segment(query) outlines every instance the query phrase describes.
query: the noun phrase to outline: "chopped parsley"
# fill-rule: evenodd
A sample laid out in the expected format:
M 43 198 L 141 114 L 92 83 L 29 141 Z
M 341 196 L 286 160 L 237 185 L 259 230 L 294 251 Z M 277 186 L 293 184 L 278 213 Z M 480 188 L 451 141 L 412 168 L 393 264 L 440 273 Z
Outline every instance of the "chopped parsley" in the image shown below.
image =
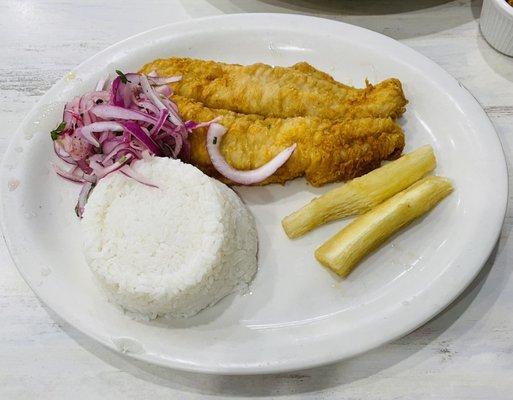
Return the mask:
M 121 81 L 121 82 L 125 84 L 129 82 L 131 83 L 131 81 L 129 81 L 127 77 L 123 72 L 119 70 L 115 70 L 116 74 L 120 77 Z
M 217 142 L 217 137 L 214 137 L 213 140 L 213 141 L 214 146 Z
M 66 128 L 66 124 L 64 121 L 60 123 L 57 128 L 51 131 L 50 133 L 52 140 L 57 140 L 58 138 Z

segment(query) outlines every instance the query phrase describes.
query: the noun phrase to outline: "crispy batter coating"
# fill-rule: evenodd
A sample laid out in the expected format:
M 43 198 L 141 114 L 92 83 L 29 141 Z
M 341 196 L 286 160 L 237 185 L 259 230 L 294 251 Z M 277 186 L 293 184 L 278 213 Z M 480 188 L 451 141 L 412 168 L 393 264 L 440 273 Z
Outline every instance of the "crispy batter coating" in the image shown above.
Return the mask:
M 388 79 L 374 86 L 368 83 L 365 89 L 358 89 L 335 82 L 331 77 L 303 62 L 291 68 L 275 67 L 260 63 L 247 66 L 186 58 L 157 59 L 144 66 L 140 72 L 147 74 L 154 70 L 161 76 L 183 75 L 183 80 L 172 85 L 175 93 L 199 101 L 212 108 L 230 110 L 241 113 L 284 118 L 302 116 L 308 116 L 331 119 L 374 117 L 398 117 L 404 112 L 407 101 L 404 96 L 400 81 L 394 78 Z
M 390 118 L 367 118 L 339 121 L 325 120 L 313 117 L 278 118 L 239 114 L 226 110 L 206 108 L 203 104 L 175 94 L 173 97 L 184 119 L 202 122 L 210 120 L 217 116 L 223 117 L 220 123 L 229 129 L 221 141 L 221 151 L 229 164 L 240 170 L 254 169 L 263 165 L 288 146 L 297 143 L 296 150 L 287 163 L 261 184 L 282 183 L 304 175 L 310 184 L 320 186 L 327 183 L 354 178 L 380 166 L 382 161 L 395 158 L 400 155 L 404 146 L 404 135 L 400 127 Z M 196 129 L 190 136 L 191 148 L 191 163 L 206 173 L 222 180 L 211 164 L 206 148 L 206 128 Z
M 328 81 L 346 88 L 351 88 L 351 87 L 338 82 L 330 75 L 322 71 L 317 69 L 310 64 L 306 62 L 299 62 L 289 67 L 292 69 L 303 73 L 308 74 L 318 79 Z

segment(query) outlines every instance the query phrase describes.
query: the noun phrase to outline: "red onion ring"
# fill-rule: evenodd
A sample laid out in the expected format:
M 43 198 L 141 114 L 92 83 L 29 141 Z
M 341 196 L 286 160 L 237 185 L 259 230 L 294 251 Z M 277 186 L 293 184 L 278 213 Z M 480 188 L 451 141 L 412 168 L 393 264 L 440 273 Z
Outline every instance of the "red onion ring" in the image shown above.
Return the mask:
M 262 166 L 253 170 L 239 170 L 235 169 L 228 164 L 220 152 L 220 143 L 222 138 L 227 131 L 225 127 L 217 123 L 212 123 L 209 128 L 207 134 L 207 150 L 214 168 L 222 175 L 235 183 L 246 185 L 250 185 L 260 183 L 275 173 L 277 169 L 284 165 L 298 146 L 294 144 L 282 151 L 271 160 Z

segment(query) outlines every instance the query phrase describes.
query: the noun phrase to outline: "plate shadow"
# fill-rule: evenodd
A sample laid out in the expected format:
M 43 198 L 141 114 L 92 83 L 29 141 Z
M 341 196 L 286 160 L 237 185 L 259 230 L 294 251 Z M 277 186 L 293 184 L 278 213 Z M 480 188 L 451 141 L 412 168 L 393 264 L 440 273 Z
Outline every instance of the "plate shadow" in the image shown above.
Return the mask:
M 374 31 L 382 33 L 395 39 L 405 39 L 437 33 L 465 24 L 478 18 L 480 13 L 482 0 L 466 0 L 462 1 L 448 0 L 421 0 L 415 1 L 393 0 L 380 1 L 370 0 L 274 0 L 204 0 L 212 7 L 198 7 L 185 0 L 180 3 L 191 17 L 196 18 L 214 14 L 216 9 L 221 14 L 242 13 L 286 13 L 310 15 L 332 19 L 363 27 Z

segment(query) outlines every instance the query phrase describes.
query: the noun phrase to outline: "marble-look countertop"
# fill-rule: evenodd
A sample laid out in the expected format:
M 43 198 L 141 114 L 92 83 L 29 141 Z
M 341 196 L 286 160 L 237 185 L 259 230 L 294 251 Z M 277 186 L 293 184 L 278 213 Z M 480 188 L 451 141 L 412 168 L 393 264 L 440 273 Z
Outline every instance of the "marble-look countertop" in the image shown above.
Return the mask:
M 500 239 L 491 257 L 477 278 L 455 302 L 433 320 L 406 337 L 356 358 L 327 367 L 279 375 L 243 377 L 223 377 L 180 372 L 152 366 L 128 359 L 102 347 L 64 323 L 40 303 L 18 274 L 2 241 L 0 245 L 0 399 L 139 399 L 173 398 L 177 399 L 267 397 L 330 399 L 513 399 L 513 279 L 511 275 L 513 252 L 511 233 L 513 212 L 510 204 Z M 465 85 L 482 105 L 492 120 L 500 136 L 510 165 L 513 143 L 513 60 L 500 54 L 489 47 L 479 33 L 478 23 L 481 1 L 405 0 L 180 0 L 3 0 L 0 4 L 0 153 L 4 152 L 13 132 L 24 116 L 51 85 L 74 66 L 105 47 L 131 35 L 165 23 L 209 15 L 239 12 L 283 12 L 316 15 L 360 25 L 395 38 L 435 61 Z

